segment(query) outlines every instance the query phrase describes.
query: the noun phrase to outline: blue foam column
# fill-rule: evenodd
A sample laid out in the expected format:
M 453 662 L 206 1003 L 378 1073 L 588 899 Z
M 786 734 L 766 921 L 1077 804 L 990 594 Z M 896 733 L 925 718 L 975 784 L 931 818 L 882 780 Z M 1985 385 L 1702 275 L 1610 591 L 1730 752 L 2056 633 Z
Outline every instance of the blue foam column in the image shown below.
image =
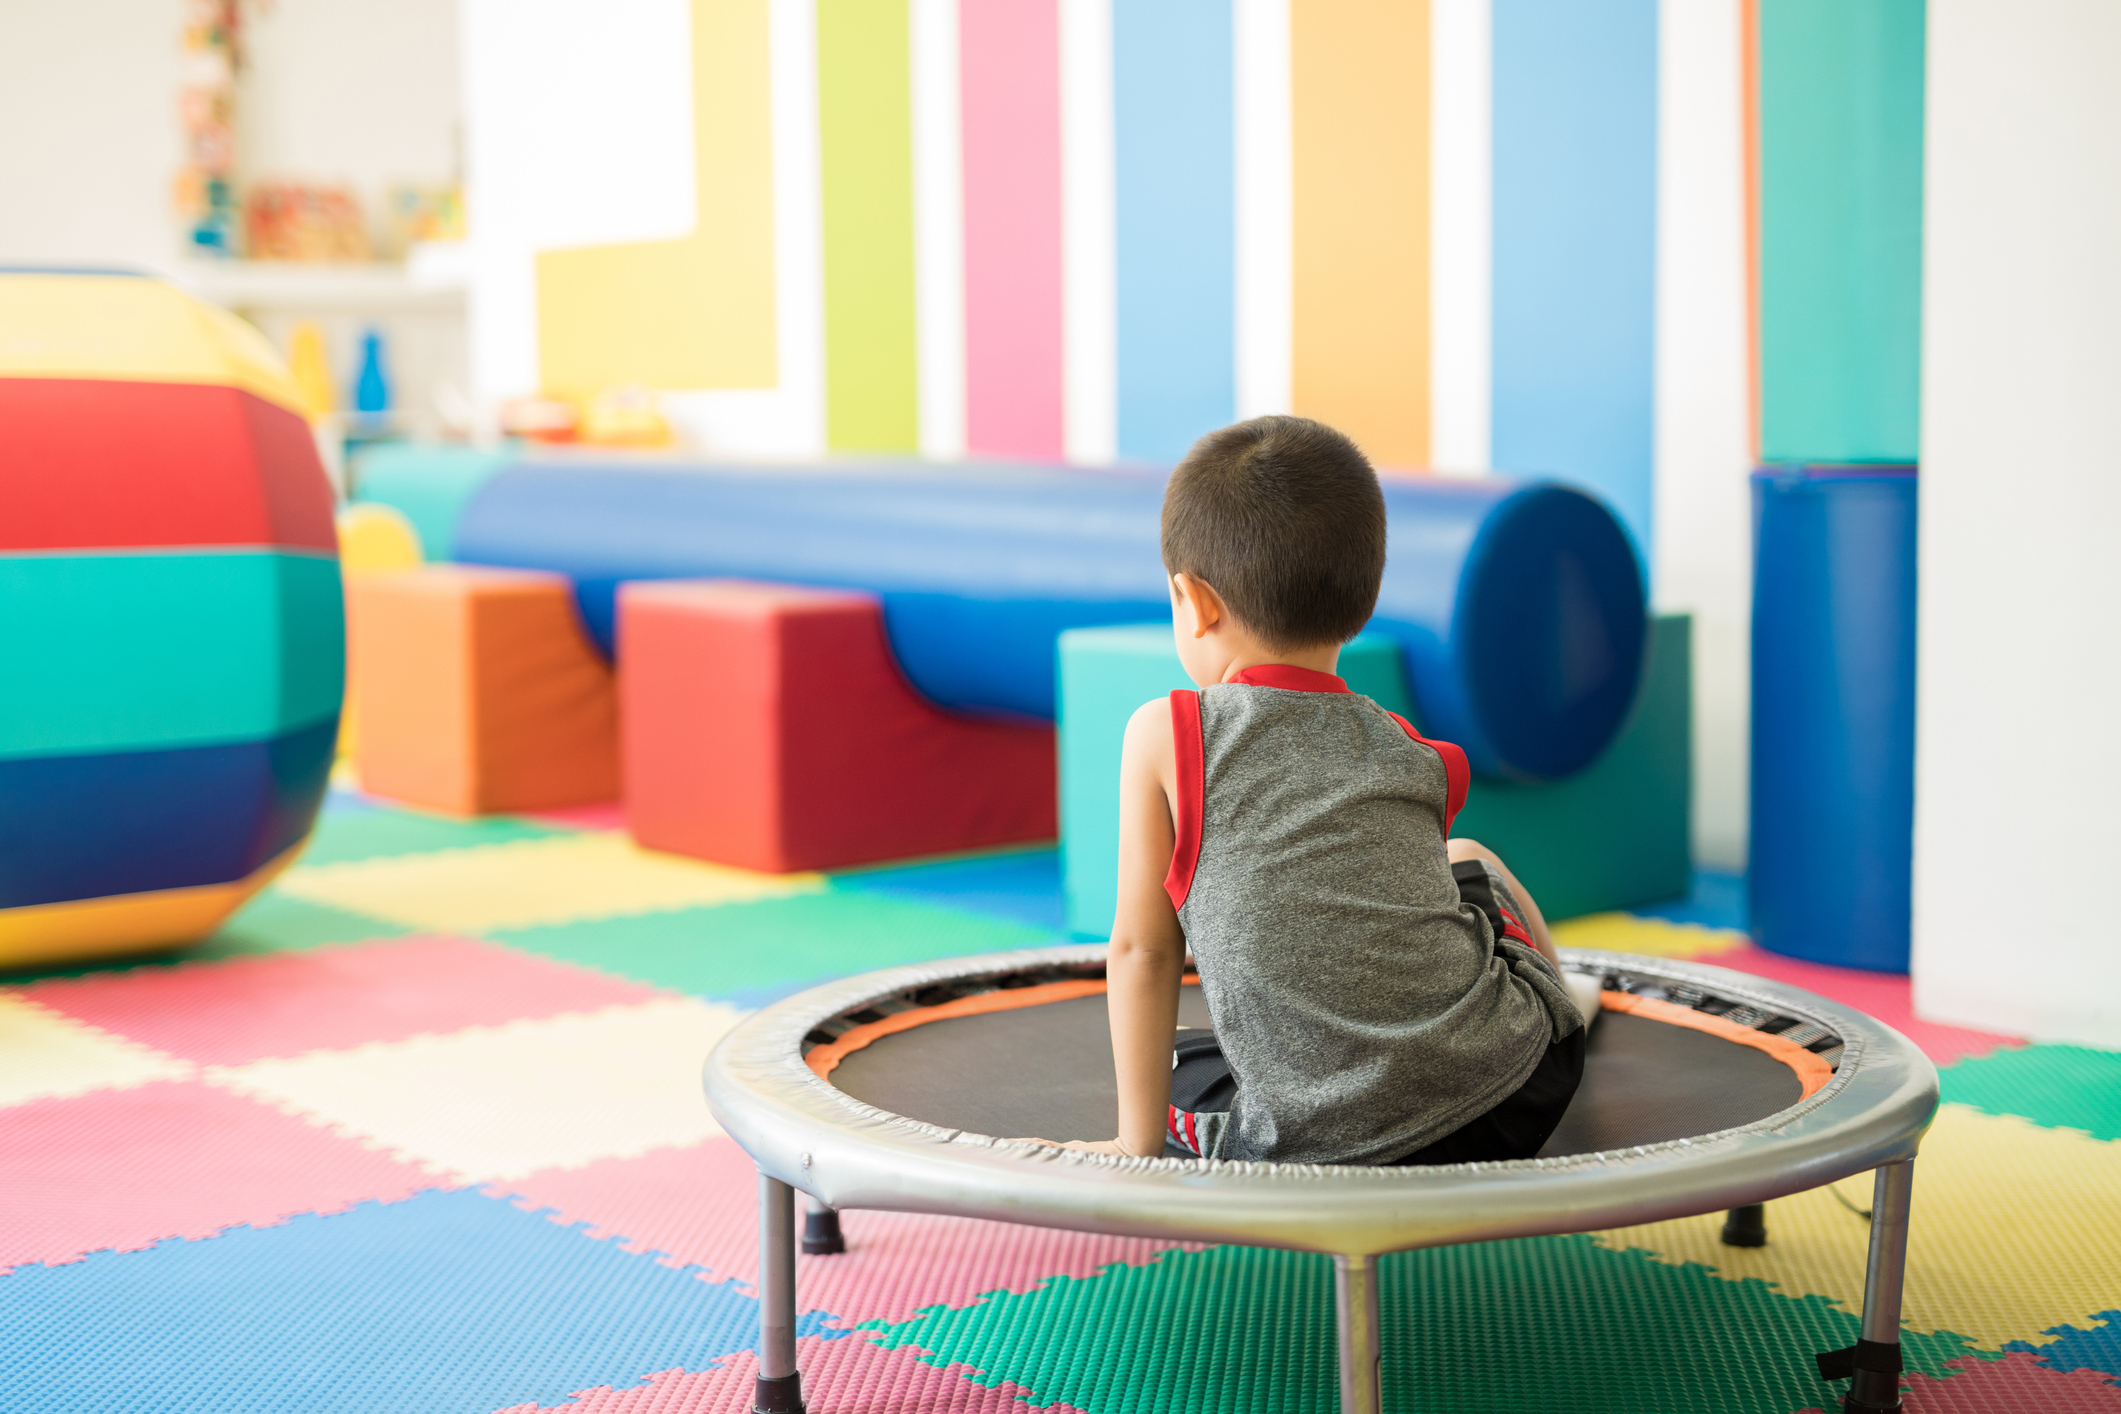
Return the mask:
M 1771 951 L 1818 962 L 1900 973 L 1908 971 L 1914 768 L 1917 478 L 1910 466 L 1772 468 L 1754 477 L 1757 544 L 1753 632 L 1751 837 L 1751 919 L 1755 940 Z

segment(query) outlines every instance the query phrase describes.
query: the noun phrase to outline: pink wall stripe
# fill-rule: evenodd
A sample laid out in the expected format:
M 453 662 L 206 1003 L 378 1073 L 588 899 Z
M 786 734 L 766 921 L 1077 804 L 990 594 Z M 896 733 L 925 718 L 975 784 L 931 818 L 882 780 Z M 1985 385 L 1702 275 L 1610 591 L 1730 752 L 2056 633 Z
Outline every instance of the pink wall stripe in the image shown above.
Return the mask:
M 1063 456 L 1062 239 L 1058 0 L 962 0 L 960 14 L 965 252 L 967 447 L 971 452 L 1039 458 Z

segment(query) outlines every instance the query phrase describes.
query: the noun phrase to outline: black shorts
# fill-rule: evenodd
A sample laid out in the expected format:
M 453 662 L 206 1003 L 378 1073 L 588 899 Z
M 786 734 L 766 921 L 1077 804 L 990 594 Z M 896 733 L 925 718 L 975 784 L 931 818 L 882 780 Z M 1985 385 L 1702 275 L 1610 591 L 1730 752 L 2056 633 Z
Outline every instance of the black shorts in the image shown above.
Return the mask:
M 1528 1158 L 1534 1156 L 1558 1126 L 1579 1085 L 1584 1067 L 1587 1030 L 1581 1026 L 1551 1045 L 1525 1082 L 1487 1111 L 1412 1153 L 1386 1162 L 1395 1165 L 1432 1165 Z M 1186 1138 L 1197 1128 L 1187 1120 L 1204 1115 L 1224 1116 L 1231 1110 L 1238 1089 L 1214 1033 L 1206 1029 L 1181 1030 L 1175 1043 L 1166 1155 L 1177 1157 L 1196 1155 Z M 1488 914 L 1495 937 L 1523 936 L 1498 903 L 1488 871 L 1477 861 L 1465 861 L 1452 868 L 1463 900 Z

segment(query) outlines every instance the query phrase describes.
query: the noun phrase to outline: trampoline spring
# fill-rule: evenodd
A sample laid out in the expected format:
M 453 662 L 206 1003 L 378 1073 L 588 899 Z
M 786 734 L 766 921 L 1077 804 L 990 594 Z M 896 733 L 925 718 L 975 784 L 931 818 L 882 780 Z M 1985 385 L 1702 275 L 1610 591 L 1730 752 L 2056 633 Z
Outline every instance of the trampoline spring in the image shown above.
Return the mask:
M 1799 1046 L 1809 1048 L 1819 1041 L 1832 1035 L 1823 1027 L 1811 1022 L 1802 1022 L 1781 1033 L 1785 1039 Z
M 1773 1015 L 1753 1005 L 1744 1005 L 1723 1014 L 1725 1019 L 1739 1025 L 1757 1029 L 1766 1029 L 1760 1024 L 1771 1019 Z

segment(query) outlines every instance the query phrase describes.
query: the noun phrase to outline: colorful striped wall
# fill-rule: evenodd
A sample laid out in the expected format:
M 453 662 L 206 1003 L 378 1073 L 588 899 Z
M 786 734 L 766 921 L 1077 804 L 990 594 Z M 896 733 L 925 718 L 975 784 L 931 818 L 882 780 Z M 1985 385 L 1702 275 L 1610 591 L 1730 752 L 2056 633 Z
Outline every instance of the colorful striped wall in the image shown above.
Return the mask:
M 1661 318 L 1658 234 L 1673 197 L 1660 166 L 1660 92 L 1668 83 L 1658 0 L 669 0 L 691 7 L 698 228 L 686 238 L 537 252 L 537 328 L 547 389 L 576 397 L 623 380 L 679 391 L 677 415 L 752 388 L 755 430 L 702 415 L 690 432 L 707 449 L 809 456 L 834 451 L 1171 462 L 1200 434 L 1241 414 L 1288 409 L 1342 425 L 1385 467 L 1556 476 L 1605 495 L 1653 563 Z M 1757 446 L 1766 457 L 1854 460 L 1912 455 L 1919 262 L 1921 0 L 1709 0 L 1745 29 L 1751 59 Z

